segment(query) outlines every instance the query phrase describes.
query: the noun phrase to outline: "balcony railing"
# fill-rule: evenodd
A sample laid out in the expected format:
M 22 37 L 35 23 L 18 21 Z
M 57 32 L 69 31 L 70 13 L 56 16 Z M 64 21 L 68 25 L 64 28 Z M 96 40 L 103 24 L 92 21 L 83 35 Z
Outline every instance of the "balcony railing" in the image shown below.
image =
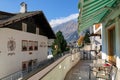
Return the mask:
M 27 69 L 19 71 L 4 77 L 0 79 L 1 80 L 20 80 L 32 73 L 33 73 L 39 70 L 39 71 L 48 66 L 55 61 L 67 53 L 69 52 L 66 52 L 62 55 L 57 55 L 53 58 L 51 59 L 45 60 L 36 64 L 36 65 L 29 67 Z

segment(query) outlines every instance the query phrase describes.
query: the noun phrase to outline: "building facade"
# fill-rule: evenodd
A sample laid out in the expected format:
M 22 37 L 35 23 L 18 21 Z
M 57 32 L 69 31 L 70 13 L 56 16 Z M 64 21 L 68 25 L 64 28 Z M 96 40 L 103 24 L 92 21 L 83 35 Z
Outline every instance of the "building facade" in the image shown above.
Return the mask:
M 102 43 L 103 49 L 102 47 L 103 51 L 102 49 L 103 54 L 102 58 L 105 59 L 109 60 L 110 61 L 120 69 L 120 44 L 119 46 L 120 42 L 120 16 L 119 18 L 120 14 L 119 10 L 120 12 L 120 7 L 117 7 L 111 14 L 110 16 L 109 14 L 109 17 L 105 19 L 105 22 L 103 22 L 102 35 L 103 33 L 102 38 Z
M 0 78 L 2 78 L 6 76 L 14 73 L 18 71 L 25 70 L 26 70 L 30 71 L 33 66 L 38 65 L 36 64 L 47 59 L 48 54 L 48 43 L 49 39 L 54 39 L 55 37 L 54 33 L 52 30 L 50 25 L 49 24 L 42 11 L 39 11 L 27 12 L 25 5 L 23 5 L 24 3 L 20 4 L 22 5 L 22 10 L 20 13 L 16 14 L 0 11 L 0 38 L 1 36 L 0 43 Z
M 117 66 L 118 69 L 120 69 L 120 44 L 119 46 L 120 42 L 120 1 L 118 0 L 103 0 L 105 1 L 97 0 L 98 1 L 94 0 L 91 1 L 87 0 L 81 0 L 78 6 L 79 10 L 80 8 L 79 18 L 78 16 L 79 27 L 78 25 L 79 29 L 79 32 L 87 28 L 92 26 L 92 25 L 101 23 L 102 25 L 102 29 L 101 27 L 102 33 L 101 31 L 102 43 L 102 59 L 105 59 L 112 63 L 113 65 Z M 98 32 L 100 31 L 95 31 Z

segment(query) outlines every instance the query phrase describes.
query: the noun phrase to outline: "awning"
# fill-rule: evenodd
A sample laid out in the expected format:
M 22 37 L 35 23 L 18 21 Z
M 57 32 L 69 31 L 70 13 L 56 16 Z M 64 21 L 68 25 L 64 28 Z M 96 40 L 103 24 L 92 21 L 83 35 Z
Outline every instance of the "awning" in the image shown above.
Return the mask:
M 105 17 L 106 16 L 112 11 L 112 9 L 116 3 L 118 3 L 120 0 L 80 0 L 80 4 L 79 2 L 78 7 L 80 9 L 80 13 L 78 19 L 78 24 L 79 24 L 78 28 L 79 30 L 78 31 L 80 32 L 88 28 L 89 26 L 90 28 L 93 24 L 101 22 Z

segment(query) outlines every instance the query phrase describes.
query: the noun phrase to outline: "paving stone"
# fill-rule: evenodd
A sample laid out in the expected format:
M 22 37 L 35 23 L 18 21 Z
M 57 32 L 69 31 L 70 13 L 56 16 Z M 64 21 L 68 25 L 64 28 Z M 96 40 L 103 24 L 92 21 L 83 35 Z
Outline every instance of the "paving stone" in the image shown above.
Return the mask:
M 80 60 L 77 65 L 76 65 L 70 70 L 66 76 L 67 77 L 63 80 L 89 80 L 89 64 L 92 63 L 92 60 Z M 91 73 L 91 80 L 96 80 L 95 75 L 94 77 L 93 73 Z

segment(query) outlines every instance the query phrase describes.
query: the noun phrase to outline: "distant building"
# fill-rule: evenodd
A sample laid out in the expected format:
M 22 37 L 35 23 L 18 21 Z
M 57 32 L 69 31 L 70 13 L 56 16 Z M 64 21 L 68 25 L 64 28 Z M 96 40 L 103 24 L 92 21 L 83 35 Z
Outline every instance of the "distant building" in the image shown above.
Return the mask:
M 48 54 L 47 58 L 49 59 L 53 58 L 52 49 L 52 45 L 54 41 L 54 39 L 49 39 L 48 44 Z
M 91 47 L 91 54 L 92 54 L 97 57 L 101 58 L 101 56 L 102 52 L 101 54 L 102 48 L 102 43 L 101 34 L 102 36 L 101 32 L 102 28 L 102 24 L 100 23 L 96 24 L 94 24 L 93 27 L 90 27 L 90 33 Z
M 0 11 L 0 78 L 1 78 L 16 72 L 18 71 L 27 69 L 27 68 L 35 65 L 41 61 L 42 61 L 47 59 L 48 45 L 48 40 L 56 38 L 55 37 L 54 33 L 52 30 L 50 25 L 49 24 L 42 11 L 37 11 L 27 12 L 27 6 L 24 2 L 22 3 L 21 4 L 21 8 L 20 13 L 15 14 L 11 13 L 5 12 Z

